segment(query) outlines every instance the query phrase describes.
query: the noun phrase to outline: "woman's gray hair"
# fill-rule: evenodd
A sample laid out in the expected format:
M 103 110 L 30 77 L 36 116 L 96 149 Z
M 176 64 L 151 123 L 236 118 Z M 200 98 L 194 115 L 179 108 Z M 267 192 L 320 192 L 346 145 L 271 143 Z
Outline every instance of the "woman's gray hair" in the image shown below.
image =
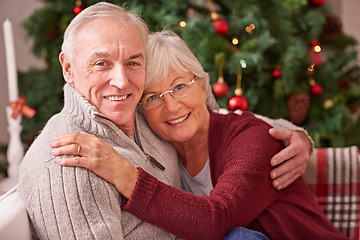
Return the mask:
M 202 65 L 188 47 L 186 43 L 177 35 L 173 31 L 165 30 L 160 32 L 152 33 L 149 36 L 146 54 L 146 73 L 145 90 L 158 82 L 166 79 L 170 71 L 173 70 L 177 72 L 190 72 L 204 80 L 206 89 L 207 99 L 206 103 L 209 110 L 217 110 L 219 107 L 211 90 L 209 75 L 203 69 Z
M 82 11 L 71 21 L 64 34 L 64 38 L 61 50 L 68 56 L 71 61 L 73 60 L 73 55 L 76 35 L 80 28 L 90 21 L 98 18 L 109 17 L 113 18 L 117 18 L 121 21 L 125 21 L 126 23 L 134 25 L 137 28 L 141 35 L 146 47 L 149 31 L 147 25 L 137 14 L 127 11 L 123 8 L 119 6 L 110 3 L 104 2 L 100 2 L 86 8 Z

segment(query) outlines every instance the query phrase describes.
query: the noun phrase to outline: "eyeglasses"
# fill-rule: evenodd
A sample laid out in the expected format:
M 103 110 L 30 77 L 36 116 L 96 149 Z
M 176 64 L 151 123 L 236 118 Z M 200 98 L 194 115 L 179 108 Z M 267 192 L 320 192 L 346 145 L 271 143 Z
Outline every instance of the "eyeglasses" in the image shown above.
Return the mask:
M 185 96 L 190 92 L 192 84 L 196 82 L 195 81 L 199 79 L 196 75 L 191 81 L 187 83 L 183 83 L 181 82 L 172 87 L 167 91 L 164 92 L 160 94 L 147 94 L 143 96 L 140 102 L 140 104 L 142 104 L 144 109 L 149 110 L 154 109 L 162 105 L 164 101 L 164 96 L 167 92 L 168 93 L 175 99 L 177 99 L 181 98 Z

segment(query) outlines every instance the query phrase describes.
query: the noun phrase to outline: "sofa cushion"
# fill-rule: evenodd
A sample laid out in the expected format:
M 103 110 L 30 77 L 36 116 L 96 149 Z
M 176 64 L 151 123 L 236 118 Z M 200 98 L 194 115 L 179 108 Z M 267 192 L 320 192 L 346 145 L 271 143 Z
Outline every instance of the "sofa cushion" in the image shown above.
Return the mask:
M 16 187 L 0 197 L 0 240 L 14 240 L 12 239 L 20 240 L 25 240 L 32 239 L 31 235 L 30 224 L 24 204 L 19 195 L 16 191 Z
M 343 148 L 316 148 L 313 152 L 304 176 L 305 180 L 309 186 L 315 197 L 328 218 L 338 229 L 351 239 L 359 239 L 359 233 L 360 201 L 359 192 L 360 188 L 359 173 L 360 162 L 359 151 L 356 146 Z

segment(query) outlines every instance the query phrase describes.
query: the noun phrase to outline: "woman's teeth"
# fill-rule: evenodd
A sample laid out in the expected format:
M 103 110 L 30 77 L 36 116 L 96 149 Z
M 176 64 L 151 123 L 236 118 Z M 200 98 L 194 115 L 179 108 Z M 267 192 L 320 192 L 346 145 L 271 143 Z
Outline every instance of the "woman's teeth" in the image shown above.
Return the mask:
M 185 118 L 186 120 L 189 115 L 186 115 L 186 116 L 173 120 L 167 122 L 171 124 L 173 124 L 171 125 L 179 123 L 185 120 Z

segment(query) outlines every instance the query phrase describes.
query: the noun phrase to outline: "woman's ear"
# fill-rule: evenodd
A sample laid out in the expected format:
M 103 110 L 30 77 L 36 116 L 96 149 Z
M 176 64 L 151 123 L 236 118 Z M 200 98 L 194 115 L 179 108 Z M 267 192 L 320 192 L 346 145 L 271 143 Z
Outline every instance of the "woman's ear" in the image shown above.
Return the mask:
M 69 60 L 68 56 L 63 52 L 62 51 L 59 55 L 59 60 L 62 67 L 63 76 L 66 82 L 73 86 L 74 79 L 73 78 L 72 67 Z
M 205 81 L 207 81 L 203 78 L 200 78 L 198 83 L 200 84 L 201 89 L 204 96 L 204 99 L 206 103 L 207 96 L 208 92 L 207 94 L 206 88 L 206 84 Z
M 200 84 L 203 90 L 206 92 L 205 78 L 204 80 L 204 78 L 200 78 L 199 81 Z

